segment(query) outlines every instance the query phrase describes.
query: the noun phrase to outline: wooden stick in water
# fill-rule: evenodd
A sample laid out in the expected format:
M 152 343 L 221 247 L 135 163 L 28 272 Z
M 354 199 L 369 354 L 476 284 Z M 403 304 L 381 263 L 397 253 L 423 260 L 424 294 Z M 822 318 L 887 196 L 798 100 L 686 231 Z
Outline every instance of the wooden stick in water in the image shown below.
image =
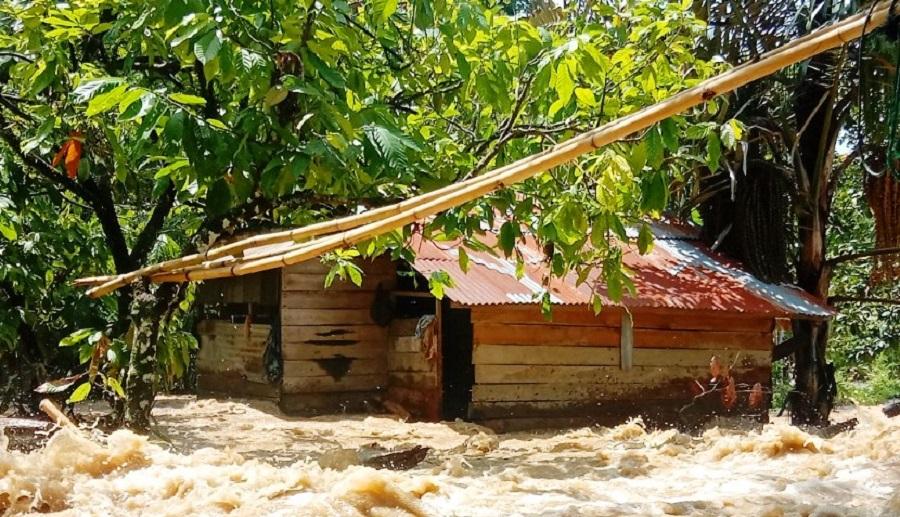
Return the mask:
M 40 410 L 46 414 L 50 418 L 52 422 L 58 426 L 73 429 L 77 429 L 74 424 L 50 399 L 42 399 L 39 404 Z

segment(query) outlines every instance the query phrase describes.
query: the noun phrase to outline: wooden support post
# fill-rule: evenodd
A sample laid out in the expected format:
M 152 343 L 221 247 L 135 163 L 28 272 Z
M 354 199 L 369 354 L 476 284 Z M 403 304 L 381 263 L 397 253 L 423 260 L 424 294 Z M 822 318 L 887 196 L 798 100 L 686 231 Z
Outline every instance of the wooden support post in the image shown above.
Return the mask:
M 620 358 L 620 368 L 624 371 L 631 370 L 633 362 L 633 322 L 632 315 L 627 310 L 623 310 L 621 318 Z

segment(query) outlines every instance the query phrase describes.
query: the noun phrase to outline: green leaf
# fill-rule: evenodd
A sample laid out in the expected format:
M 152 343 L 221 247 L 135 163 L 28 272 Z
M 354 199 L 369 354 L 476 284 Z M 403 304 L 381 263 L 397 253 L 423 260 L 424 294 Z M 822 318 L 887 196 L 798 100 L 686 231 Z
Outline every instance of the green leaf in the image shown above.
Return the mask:
M 391 167 L 401 167 L 406 166 L 408 162 L 407 153 L 408 150 L 416 151 L 420 150 L 419 146 L 409 137 L 398 130 L 379 125 L 369 124 L 364 129 L 366 135 L 375 148 L 379 150 L 379 153 Z
M 663 211 L 666 207 L 668 196 L 668 184 L 665 172 L 661 171 L 654 171 L 644 177 L 642 187 L 641 208 L 646 211 Z
M 77 88 L 72 91 L 73 101 L 78 104 L 86 102 L 90 99 L 100 90 L 109 85 L 118 84 L 122 83 L 125 79 L 116 77 L 105 77 L 81 82 Z
M 206 208 L 211 215 L 221 215 L 228 211 L 232 205 L 232 193 L 227 181 L 223 179 L 219 179 L 212 184 L 207 193 L 206 200 Z
M 214 60 L 217 56 L 222 46 L 222 42 L 217 33 L 218 31 L 214 29 L 208 32 L 194 43 L 193 50 L 195 56 L 204 65 Z
M 592 90 L 585 88 L 575 88 L 574 92 L 577 100 L 580 105 L 587 107 L 596 107 L 597 103 Z
M 330 67 L 320 58 L 315 54 L 309 51 L 306 55 L 308 59 L 318 73 L 327 83 L 336 88 L 342 89 L 345 88 L 346 84 L 343 77 L 336 71 Z
M 71 395 L 67 400 L 67 403 L 75 403 L 80 402 L 86 399 L 89 395 L 91 391 L 91 384 L 88 382 L 84 382 L 75 389 Z
M 431 294 L 440 300 L 444 297 L 445 288 L 454 286 L 454 283 L 448 273 L 444 271 L 436 271 L 431 273 L 429 280 L 429 286 Z
M 353 284 L 357 286 L 361 286 L 362 282 L 362 272 L 360 268 L 353 263 L 347 265 L 346 270 L 348 276 Z
M 666 149 L 673 153 L 677 151 L 679 146 L 678 130 L 678 126 L 672 118 L 667 118 L 660 123 L 660 129 L 662 140 Z
M 503 223 L 500 229 L 499 240 L 499 244 L 506 257 L 510 257 L 515 247 L 516 232 L 514 226 L 509 220 Z
M 707 154 L 706 158 L 709 169 L 714 172 L 719 169 L 721 154 L 721 142 L 718 135 L 713 131 L 709 131 L 707 138 Z
M 595 316 L 600 314 L 602 309 L 602 299 L 599 295 L 595 294 L 592 297 L 592 306 L 593 312 Z
M 702 226 L 703 224 L 703 220 L 702 216 L 699 211 L 695 206 L 691 211 L 691 221 L 698 225 L 698 226 Z
M 741 140 L 743 132 L 743 127 L 739 121 L 732 119 L 722 126 L 720 133 L 722 142 L 727 149 L 732 149 L 736 146 L 737 142 Z
M 108 92 L 94 96 L 88 104 L 85 115 L 91 117 L 106 112 L 119 104 L 124 98 L 128 85 L 122 84 Z
M 373 0 L 372 4 L 376 15 L 376 19 L 382 24 L 387 22 L 392 15 L 396 12 L 398 5 L 398 0 Z
M 570 73 L 569 64 L 565 61 L 561 61 L 557 67 L 556 74 L 556 80 L 555 87 L 560 103 L 564 106 L 569 102 L 575 89 L 575 83 Z
M 154 175 L 154 179 L 158 180 L 159 179 L 168 176 L 172 173 L 182 168 L 190 166 L 188 159 L 181 158 L 174 161 L 170 164 L 162 168 Z
M 174 102 L 185 105 L 204 105 L 207 101 L 201 97 L 189 94 L 181 93 L 170 93 L 169 98 Z
M 640 254 L 644 255 L 648 253 L 652 250 L 654 237 L 649 225 L 645 223 L 641 227 L 638 238 L 638 246 Z
M 123 399 L 127 398 L 126 397 L 125 393 L 120 383 L 116 378 L 112 377 L 106 377 L 105 384 L 110 387 L 117 396 Z
M 558 236 L 563 243 L 567 245 L 572 245 L 577 243 L 587 236 L 588 222 L 584 211 L 578 203 L 572 202 L 565 202 L 559 209 L 553 218 L 553 223 L 556 228 Z
M 458 249 L 458 260 L 460 268 L 464 273 L 468 273 L 470 259 L 466 250 L 464 247 L 460 246 Z
M 0 222 L 0 232 L 6 239 L 10 241 L 14 241 L 17 239 L 18 235 L 15 227 L 10 224 L 8 225 L 1 221 Z
M 268 107 L 274 106 L 284 101 L 288 95 L 289 91 L 279 84 L 270 88 L 267 92 L 264 98 L 264 105 Z
M 85 328 L 87 329 L 80 329 L 74 332 L 62 339 L 59 343 L 59 347 L 67 347 L 75 345 L 88 338 L 94 333 L 93 329 Z
M 664 157 L 664 145 L 658 128 L 654 126 L 649 129 L 645 139 L 647 151 L 646 150 L 647 164 L 653 169 L 657 169 L 662 165 Z

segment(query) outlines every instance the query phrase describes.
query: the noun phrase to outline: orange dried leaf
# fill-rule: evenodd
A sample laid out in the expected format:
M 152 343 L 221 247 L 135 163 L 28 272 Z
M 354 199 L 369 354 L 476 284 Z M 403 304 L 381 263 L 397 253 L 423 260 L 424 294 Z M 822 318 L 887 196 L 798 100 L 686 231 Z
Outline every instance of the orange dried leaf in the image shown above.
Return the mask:
M 52 161 L 52 166 L 57 167 L 61 163 L 67 152 L 69 147 L 71 146 L 71 140 L 67 140 L 62 146 L 58 152 L 57 152 Z
M 69 146 L 65 158 L 65 166 L 69 179 L 76 179 L 82 154 L 83 145 L 79 140 L 73 139 L 68 142 Z

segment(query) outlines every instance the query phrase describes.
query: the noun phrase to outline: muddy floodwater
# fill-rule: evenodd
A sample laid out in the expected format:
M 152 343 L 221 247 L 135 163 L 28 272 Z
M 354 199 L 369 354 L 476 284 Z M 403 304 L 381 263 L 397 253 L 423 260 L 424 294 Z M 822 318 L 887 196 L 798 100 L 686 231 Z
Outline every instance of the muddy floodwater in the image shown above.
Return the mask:
M 838 420 L 855 416 L 861 421 L 857 429 L 825 440 L 779 422 L 756 431 L 709 430 L 696 438 L 673 431 L 647 431 L 638 421 L 607 429 L 599 427 L 498 435 L 469 423 L 406 423 L 386 416 L 340 416 L 309 419 L 283 417 L 272 403 L 168 397 L 157 402 L 155 434 L 148 439 L 122 430 L 111 434 L 56 432 L 44 448 L 27 454 L 9 450 L 0 442 L 0 514 L 55 513 L 59 515 L 317 515 L 355 516 L 456 515 L 488 516 L 515 515 L 604 515 L 900 516 L 900 418 L 888 419 L 876 408 L 843 409 L 835 416 Z M 378 470 L 360 465 L 357 451 L 375 444 L 388 448 L 422 445 L 432 449 L 421 463 L 407 471 Z

